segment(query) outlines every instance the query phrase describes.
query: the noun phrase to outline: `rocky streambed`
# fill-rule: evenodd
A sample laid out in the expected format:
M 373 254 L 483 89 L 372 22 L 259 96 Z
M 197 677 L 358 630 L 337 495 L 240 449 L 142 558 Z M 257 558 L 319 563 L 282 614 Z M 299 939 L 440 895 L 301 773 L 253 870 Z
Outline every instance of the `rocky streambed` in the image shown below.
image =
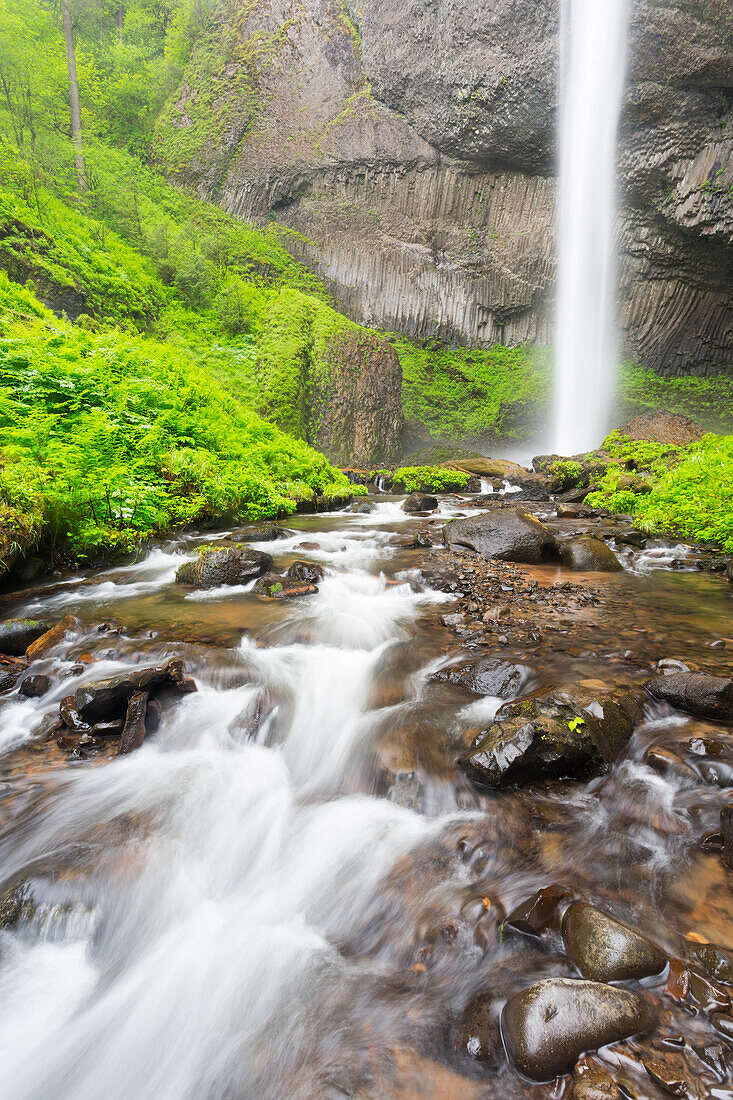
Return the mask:
M 535 500 L 528 485 L 517 505 L 500 480 L 491 493 L 397 497 L 376 493 L 342 512 L 182 538 L 155 549 L 137 565 L 51 581 L 2 597 L 0 729 L 0 1053 L 7 1096 L 70 1098 L 423 1098 L 507 1100 L 537 1095 L 582 1100 L 733 1097 L 733 711 L 731 589 L 720 562 L 701 550 L 649 538 L 569 501 Z

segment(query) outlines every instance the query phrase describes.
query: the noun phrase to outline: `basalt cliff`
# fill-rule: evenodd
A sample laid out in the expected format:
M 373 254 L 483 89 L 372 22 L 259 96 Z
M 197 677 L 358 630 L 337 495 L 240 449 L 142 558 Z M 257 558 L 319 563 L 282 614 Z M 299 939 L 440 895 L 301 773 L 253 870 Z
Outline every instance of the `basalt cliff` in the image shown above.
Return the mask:
M 325 278 L 346 314 L 363 323 L 420 337 L 479 345 L 551 341 L 554 289 L 555 143 L 560 32 L 558 0 L 231 0 L 214 15 L 196 44 L 183 84 L 160 120 L 153 153 L 171 176 L 245 220 L 274 220 L 288 228 L 287 246 Z M 665 374 L 709 374 L 733 370 L 733 10 L 729 0 L 633 0 L 627 87 L 619 142 L 621 311 L 626 354 Z

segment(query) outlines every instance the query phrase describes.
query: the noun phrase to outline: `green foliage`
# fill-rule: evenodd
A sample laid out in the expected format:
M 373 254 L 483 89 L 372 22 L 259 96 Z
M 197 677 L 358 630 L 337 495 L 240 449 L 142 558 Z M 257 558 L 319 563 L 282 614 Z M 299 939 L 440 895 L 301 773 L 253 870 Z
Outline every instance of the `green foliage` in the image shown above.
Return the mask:
M 546 413 L 550 394 L 550 375 L 547 355 L 538 349 L 494 347 L 487 349 L 447 348 L 435 342 L 419 346 L 404 338 L 392 335 L 389 338 L 398 353 L 403 371 L 403 404 L 406 417 L 419 419 L 436 437 L 453 441 L 511 439 L 530 432 Z
M 666 378 L 635 364 L 625 363 L 621 370 L 619 380 L 619 407 L 618 420 L 622 422 L 642 413 L 660 408 L 675 413 L 688 416 L 701 424 L 704 429 L 721 434 L 733 432 L 733 378 L 729 375 L 720 375 L 709 377 L 692 377 Z
M 464 472 L 442 467 L 419 466 L 421 467 L 403 467 L 394 471 L 393 482 L 395 486 L 402 486 L 406 492 L 411 493 L 417 491 L 432 491 L 436 492 L 458 490 L 464 488 L 469 480 L 469 475 Z
M 552 480 L 554 491 L 562 491 L 582 485 L 584 478 L 584 470 L 581 464 L 572 460 L 561 460 L 552 464 L 549 469 L 549 473 Z
M 311 391 L 316 382 L 321 381 L 327 369 L 327 358 L 332 339 L 338 332 L 355 326 L 340 314 L 311 296 L 290 288 L 284 288 L 268 302 L 261 323 L 262 329 L 259 343 L 258 378 L 260 386 L 257 409 L 285 430 L 300 438 L 305 438 L 308 431 Z
M 298 499 L 327 492 L 332 499 L 352 493 L 346 478 L 303 442 L 292 439 L 239 404 L 194 357 L 162 343 L 113 329 L 93 334 L 54 318 L 24 289 L 15 286 L 0 274 L 0 314 L 3 324 L 0 346 L 0 447 L 3 457 L 0 486 L 4 506 L 27 519 L 37 536 L 78 556 L 133 548 L 142 539 L 175 525 L 224 516 L 254 520 L 294 511 Z
M 592 507 L 632 515 L 637 526 L 651 533 L 670 533 L 693 541 L 713 544 L 733 553 L 733 436 L 707 435 L 701 442 L 684 447 L 632 441 L 613 433 L 603 444 L 615 456 L 597 490 L 585 501 Z M 628 489 L 622 479 L 628 478 L 629 463 L 645 475 Z M 650 485 L 651 491 L 637 491 Z

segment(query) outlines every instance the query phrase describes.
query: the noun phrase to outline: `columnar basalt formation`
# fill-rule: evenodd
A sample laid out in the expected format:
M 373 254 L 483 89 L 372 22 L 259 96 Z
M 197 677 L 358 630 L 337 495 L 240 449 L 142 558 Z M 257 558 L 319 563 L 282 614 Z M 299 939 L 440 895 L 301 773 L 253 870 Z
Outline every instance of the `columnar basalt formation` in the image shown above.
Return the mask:
M 559 34 L 557 0 L 462 0 L 236 0 L 196 52 L 178 98 L 170 105 L 158 131 L 157 156 L 170 172 L 244 219 L 273 219 L 293 230 L 287 246 L 325 277 L 345 311 L 356 320 L 421 337 L 479 344 L 550 341 L 554 291 L 555 131 Z M 620 136 L 619 165 L 623 204 L 619 227 L 621 312 L 627 353 L 662 372 L 706 374 L 733 369 L 733 17 L 727 0 L 634 0 L 630 46 L 630 70 Z

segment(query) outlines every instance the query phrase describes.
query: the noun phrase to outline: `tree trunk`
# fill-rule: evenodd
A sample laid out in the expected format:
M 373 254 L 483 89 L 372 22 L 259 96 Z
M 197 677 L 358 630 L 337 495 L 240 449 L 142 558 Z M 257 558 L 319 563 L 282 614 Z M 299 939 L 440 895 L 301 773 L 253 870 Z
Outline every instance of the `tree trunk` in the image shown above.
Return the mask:
M 66 48 L 72 137 L 74 148 L 74 159 L 78 190 L 82 193 L 88 192 L 88 180 L 83 152 L 80 107 L 72 19 L 69 0 L 62 0 L 63 30 Z

